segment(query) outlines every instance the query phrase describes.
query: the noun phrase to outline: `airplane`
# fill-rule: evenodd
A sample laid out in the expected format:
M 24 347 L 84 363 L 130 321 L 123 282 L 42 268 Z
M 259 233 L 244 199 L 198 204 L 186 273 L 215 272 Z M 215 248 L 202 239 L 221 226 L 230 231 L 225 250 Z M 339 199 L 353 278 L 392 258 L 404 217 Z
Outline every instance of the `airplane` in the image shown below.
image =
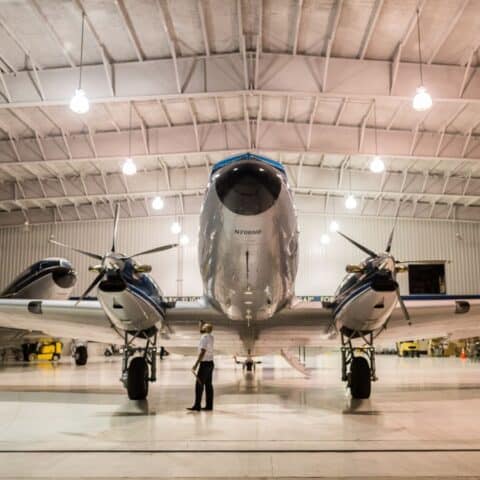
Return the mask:
M 149 382 L 156 379 L 156 351 L 158 339 L 170 352 L 176 348 L 197 347 L 199 321 L 212 323 L 214 327 L 216 352 L 244 356 L 249 360 L 267 353 L 287 352 L 295 346 L 336 346 L 340 336 L 342 357 L 342 376 L 354 398 L 369 398 L 372 380 L 376 379 L 374 342 L 461 335 L 472 336 L 480 329 L 480 301 L 477 296 L 451 297 L 402 301 L 395 278 L 395 273 L 403 268 L 390 253 L 391 239 L 385 253 L 378 254 L 356 243 L 369 256 L 366 261 L 355 267 L 340 287 L 332 302 L 304 302 L 295 297 L 294 287 L 299 255 L 297 216 L 285 169 L 281 163 L 255 153 L 246 153 L 224 159 L 213 166 L 206 189 L 200 215 L 198 255 L 204 293 L 200 300 L 193 302 L 168 302 L 151 276 L 149 265 L 136 263 L 132 258 L 173 248 L 174 243 L 129 256 L 116 253 L 115 248 L 120 209 L 117 203 L 111 252 L 102 255 L 74 248 L 78 252 L 101 262 L 90 269 L 98 274 L 79 301 L 67 301 L 0 299 L 0 325 L 28 329 L 37 328 L 55 335 L 123 345 L 122 380 L 130 399 L 147 398 Z M 97 286 L 98 301 L 84 301 L 85 295 Z
M 69 261 L 63 258 L 52 258 L 43 259 L 32 264 L 23 271 L 6 287 L 0 293 L 0 298 L 7 298 L 26 299 L 31 298 L 65 300 L 69 298 L 77 280 L 77 274 Z M 0 328 L 0 349 L 4 351 L 9 348 L 17 346 L 19 341 L 27 335 L 31 335 L 31 332 L 27 332 L 16 328 Z

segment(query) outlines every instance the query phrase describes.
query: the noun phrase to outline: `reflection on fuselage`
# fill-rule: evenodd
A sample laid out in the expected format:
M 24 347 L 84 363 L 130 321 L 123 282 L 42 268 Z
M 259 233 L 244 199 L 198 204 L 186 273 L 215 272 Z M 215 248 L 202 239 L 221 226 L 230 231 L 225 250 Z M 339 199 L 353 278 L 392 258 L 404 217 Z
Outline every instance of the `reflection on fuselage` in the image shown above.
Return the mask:
M 294 284 L 297 268 L 297 252 L 298 232 L 296 215 L 285 172 L 281 164 L 249 153 L 216 165 L 212 171 L 201 213 L 199 244 L 199 261 L 206 296 L 213 305 L 227 315 L 230 319 L 251 321 L 268 319 L 291 300 L 294 294 Z

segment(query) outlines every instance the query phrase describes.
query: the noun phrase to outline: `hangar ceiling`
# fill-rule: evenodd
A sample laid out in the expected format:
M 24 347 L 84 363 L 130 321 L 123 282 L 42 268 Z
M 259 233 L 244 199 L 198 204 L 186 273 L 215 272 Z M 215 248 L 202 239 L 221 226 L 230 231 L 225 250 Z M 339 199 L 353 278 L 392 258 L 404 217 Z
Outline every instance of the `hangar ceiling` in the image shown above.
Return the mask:
M 57 0 L 5 0 L 0 10 L 0 225 L 111 218 L 115 201 L 121 201 L 127 216 L 197 215 L 211 164 L 227 155 L 248 150 L 266 154 L 285 163 L 300 212 L 345 215 L 344 197 L 351 192 L 360 200 L 354 214 L 392 216 L 399 206 L 401 216 L 418 218 L 480 220 L 480 135 L 480 83 L 479 74 L 480 20 L 478 0 Z M 419 82 L 416 7 L 420 12 L 424 82 L 433 96 L 433 107 L 425 113 L 412 110 L 411 101 Z M 78 84 L 82 12 L 86 20 L 83 85 L 91 103 L 90 112 L 80 116 L 67 107 Z M 121 165 L 130 148 L 139 172 L 131 178 L 121 174 Z M 367 166 L 377 149 L 387 165 L 384 174 L 372 174 Z M 153 211 L 149 202 L 159 193 L 167 203 L 161 212 Z

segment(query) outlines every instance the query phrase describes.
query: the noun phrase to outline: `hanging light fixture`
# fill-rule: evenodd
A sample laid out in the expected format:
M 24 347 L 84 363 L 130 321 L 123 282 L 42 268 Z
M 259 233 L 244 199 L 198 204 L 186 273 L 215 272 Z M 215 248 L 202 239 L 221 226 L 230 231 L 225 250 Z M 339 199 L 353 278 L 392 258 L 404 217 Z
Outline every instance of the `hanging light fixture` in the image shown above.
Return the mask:
M 385 170 L 385 166 L 383 160 L 378 154 L 377 126 L 376 102 L 376 99 L 374 99 L 374 127 L 375 149 L 375 155 L 370 163 L 369 167 L 371 172 L 376 173 L 381 173 Z
M 179 234 L 182 230 L 182 228 L 179 222 L 178 221 L 174 221 L 171 226 L 170 229 L 173 234 Z
M 417 88 L 416 93 L 413 99 L 412 104 L 413 109 L 417 111 L 426 111 L 432 107 L 432 99 L 425 86 L 424 87 L 423 76 L 422 62 L 421 45 L 420 22 L 420 14 L 418 6 L 416 11 L 417 19 L 417 26 L 418 48 L 419 63 L 420 81 L 420 86 Z
M 84 37 L 85 14 L 86 13 L 82 12 L 82 18 L 81 41 L 80 61 L 79 70 L 79 83 L 78 87 L 75 91 L 75 93 L 71 100 L 69 105 L 71 110 L 75 113 L 79 114 L 83 114 L 89 111 L 89 101 L 84 90 L 82 88 L 82 73 L 83 59 Z
M 338 231 L 340 227 L 339 226 L 338 222 L 334 220 L 332 220 L 329 226 L 329 231 L 333 233 Z
M 345 206 L 348 210 L 352 210 L 356 208 L 357 206 L 357 201 L 355 197 L 351 194 L 351 169 L 349 168 L 349 193 L 345 200 Z
M 161 196 L 157 195 L 156 195 L 152 201 L 151 205 L 154 210 L 160 210 L 164 208 L 164 201 Z M 156 190 L 158 193 L 159 189 L 159 177 L 158 172 L 157 170 L 156 179 Z
M 129 151 L 128 156 L 125 160 L 122 167 L 122 171 L 124 175 L 130 176 L 136 174 L 137 170 L 135 163 L 131 157 L 131 141 L 132 119 L 132 104 L 133 103 L 129 102 Z
M 180 245 L 184 246 L 188 244 L 190 240 L 187 234 L 182 234 L 179 239 L 179 241 Z
M 345 207 L 350 210 L 352 210 L 356 208 L 357 206 L 357 201 L 355 197 L 351 194 L 350 194 L 346 197 L 345 202 Z
M 152 201 L 152 208 L 155 210 L 160 210 L 164 208 L 164 200 L 158 195 L 154 197 L 154 198 Z

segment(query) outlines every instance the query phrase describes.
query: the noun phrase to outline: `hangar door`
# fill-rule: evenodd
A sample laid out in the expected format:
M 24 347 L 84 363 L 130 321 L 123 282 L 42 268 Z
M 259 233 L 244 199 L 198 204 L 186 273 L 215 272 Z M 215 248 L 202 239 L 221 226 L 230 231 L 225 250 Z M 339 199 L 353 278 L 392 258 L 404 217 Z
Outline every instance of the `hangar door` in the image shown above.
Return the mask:
M 409 288 L 409 294 L 446 294 L 445 271 L 445 263 L 439 263 L 437 264 L 409 264 L 408 268 Z

